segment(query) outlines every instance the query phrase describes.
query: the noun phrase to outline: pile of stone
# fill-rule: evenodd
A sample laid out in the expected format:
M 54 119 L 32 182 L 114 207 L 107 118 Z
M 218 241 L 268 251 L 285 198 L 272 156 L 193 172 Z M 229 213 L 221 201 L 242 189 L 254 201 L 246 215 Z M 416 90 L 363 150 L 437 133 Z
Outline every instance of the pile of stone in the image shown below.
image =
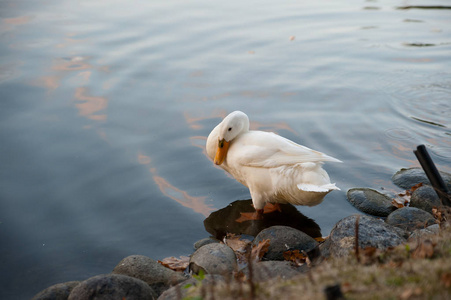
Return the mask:
M 349 190 L 347 194 L 350 203 L 367 215 L 353 215 L 340 220 L 332 230 L 328 238 L 321 244 L 317 242 L 318 228 L 312 231 L 302 231 L 291 226 L 272 225 L 258 232 L 251 242 L 254 247 L 263 241 L 269 241 L 269 245 L 258 262 L 252 264 L 253 280 L 257 282 L 279 277 L 287 279 L 300 275 L 309 270 L 309 266 L 286 261 L 284 255 L 288 251 L 296 251 L 307 254 L 313 260 L 326 257 L 341 257 L 353 252 L 357 243 L 360 248 L 373 247 L 380 249 L 385 249 L 405 243 L 408 239 L 439 232 L 439 227 L 432 213 L 432 209 L 441 204 L 434 190 L 428 185 L 428 181 L 422 169 L 402 169 L 393 176 L 393 182 L 405 190 L 420 183 L 424 184 L 412 193 L 409 206 L 398 208 L 392 205 L 393 195 L 367 188 L 354 188 Z M 72 281 L 51 286 L 37 294 L 32 300 L 55 299 L 78 299 L 159 299 L 163 300 L 184 298 L 187 292 L 186 286 L 199 284 L 199 280 L 189 274 L 206 273 L 201 283 L 206 285 L 228 280 L 241 268 L 236 252 L 218 239 L 207 238 L 195 243 L 195 251 L 190 257 L 188 272 L 175 272 L 147 256 L 135 255 L 124 258 L 113 270 L 111 274 L 98 275 L 81 282 Z M 451 190 L 451 174 L 441 173 L 442 177 Z M 295 219 L 299 220 L 300 216 L 290 210 L 290 214 L 295 214 Z M 241 225 L 240 230 L 250 231 L 250 227 L 246 228 Z M 308 219 L 303 220 L 312 226 L 312 220 Z M 213 228 L 214 232 L 222 231 L 217 228 Z

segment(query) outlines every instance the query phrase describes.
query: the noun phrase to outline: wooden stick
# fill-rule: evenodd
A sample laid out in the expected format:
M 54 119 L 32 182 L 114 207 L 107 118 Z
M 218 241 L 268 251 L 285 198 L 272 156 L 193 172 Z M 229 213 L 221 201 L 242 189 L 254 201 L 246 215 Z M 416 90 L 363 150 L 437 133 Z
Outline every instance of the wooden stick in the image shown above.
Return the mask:
M 451 206 L 451 202 L 449 194 L 446 186 L 442 178 L 430 156 L 425 146 L 423 145 L 419 145 L 416 150 L 413 151 L 416 156 L 433 187 L 441 201 L 442 205 Z

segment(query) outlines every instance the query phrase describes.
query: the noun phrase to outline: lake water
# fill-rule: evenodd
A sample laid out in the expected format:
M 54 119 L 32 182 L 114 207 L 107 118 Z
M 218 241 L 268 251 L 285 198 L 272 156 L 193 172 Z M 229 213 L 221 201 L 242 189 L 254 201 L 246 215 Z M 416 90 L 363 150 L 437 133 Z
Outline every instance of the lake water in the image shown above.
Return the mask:
M 303 214 L 316 221 L 325 237 L 338 220 L 357 212 L 346 200 L 346 189 L 353 187 L 370 187 L 398 192 L 389 179 L 401 167 L 419 166 L 412 151 L 419 144 L 426 144 L 439 170 L 451 172 L 451 12 L 448 1 L 437 0 L 432 4 L 445 6 L 440 8 L 423 7 L 430 1 L 347 0 L 337 1 L 107 1 L 7 1 L 1 1 L 0 96 L 0 299 L 28 299 L 40 290 L 53 284 L 110 272 L 121 259 L 131 254 L 142 254 L 155 259 L 192 254 L 194 242 L 209 235 L 202 223 L 207 216 L 237 200 L 250 199 L 249 191 L 211 163 L 204 150 L 206 136 L 230 111 L 241 110 L 249 115 L 252 129 L 271 131 L 342 160 L 343 164 L 327 163 L 324 168 L 342 190 L 330 193 L 322 204 L 313 208 L 297 207 Z

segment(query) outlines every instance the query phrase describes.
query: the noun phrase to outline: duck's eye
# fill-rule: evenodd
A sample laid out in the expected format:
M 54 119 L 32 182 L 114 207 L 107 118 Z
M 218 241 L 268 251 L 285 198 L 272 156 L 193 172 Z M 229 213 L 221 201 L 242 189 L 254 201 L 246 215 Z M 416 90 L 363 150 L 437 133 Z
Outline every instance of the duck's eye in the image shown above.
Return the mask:
M 231 131 L 232 130 L 231 126 L 229 129 L 228 127 L 228 131 Z

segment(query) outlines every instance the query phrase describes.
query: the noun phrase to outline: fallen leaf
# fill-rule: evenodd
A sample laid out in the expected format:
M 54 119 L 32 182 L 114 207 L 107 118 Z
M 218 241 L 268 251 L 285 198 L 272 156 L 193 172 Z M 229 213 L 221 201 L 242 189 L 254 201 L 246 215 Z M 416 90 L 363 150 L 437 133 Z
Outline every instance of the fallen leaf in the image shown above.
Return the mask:
M 237 235 L 229 233 L 224 239 L 224 244 L 225 244 L 230 247 L 230 248 L 236 252 L 240 252 L 242 253 L 246 251 L 247 247 L 251 242 L 252 241 L 247 240 L 243 240 L 240 235 Z
M 451 287 L 451 273 L 443 273 L 441 277 L 441 281 L 447 288 Z
M 157 262 L 168 268 L 169 268 L 175 271 L 180 271 L 182 272 L 188 267 L 190 258 L 186 256 L 180 256 L 180 258 L 172 257 L 164 258 L 162 261 L 158 260 Z
M 251 258 L 256 261 L 257 261 L 261 260 L 264 255 L 268 250 L 270 244 L 270 240 L 268 239 L 266 239 L 259 242 L 258 245 L 254 245 L 252 248 L 251 254 Z
M 434 253 L 434 245 L 432 241 L 428 239 L 423 241 L 413 250 L 412 255 L 413 258 L 421 259 L 428 258 L 432 257 Z
M 400 298 L 400 299 L 404 300 L 405 299 L 410 299 L 414 296 L 420 296 L 422 293 L 422 289 L 420 288 L 408 288 L 410 289 L 406 289 L 405 291 L 401 293 Z
M 306 255 L 298 250 L 288 250 L 290 251 L 285 251 L 283 254 L 283 256 L 285 260 L 293 262 L 299 265 L 305 263 L 307 259 L 307 255 Z

